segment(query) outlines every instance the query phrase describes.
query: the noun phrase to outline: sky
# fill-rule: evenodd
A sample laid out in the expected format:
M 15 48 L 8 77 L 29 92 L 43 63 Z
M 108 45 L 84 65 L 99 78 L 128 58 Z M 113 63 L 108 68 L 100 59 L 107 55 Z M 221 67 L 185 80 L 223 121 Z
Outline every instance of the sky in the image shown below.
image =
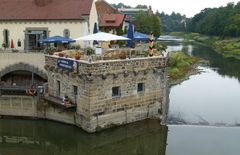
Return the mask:
M 115 3 L 117 4 L 121 2 L 127 5 L 133 6 L 134 7 L 139 4 L 146 5 L 151 5 L 155 13 L 156 9 L 157 10 L 160 12 L 164 11 L 165 13 L 170 14 L 174 11 L 174 12 L 184 14 L 188 17 L 192 17 L 196 14 L 198 13 L 205 8 L 212 8 L 216 7 L 225 6 L 230 2 L 235 2 L 235 5 L 239 0 L 106 0 L 109 4 Z

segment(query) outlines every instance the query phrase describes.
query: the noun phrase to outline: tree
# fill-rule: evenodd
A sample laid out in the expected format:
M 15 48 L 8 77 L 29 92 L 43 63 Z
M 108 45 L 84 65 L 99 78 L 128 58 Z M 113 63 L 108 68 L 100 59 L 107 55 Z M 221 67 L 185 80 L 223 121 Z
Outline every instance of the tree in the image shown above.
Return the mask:
M 211 8 L 207 8 L 203 10 L 199 13 L 197 14 L 191 19 L 187 21 L 187 27 L 188 31 L 192 32 L 196 32 L 208 35 L 214 35 L 218 36 L 223 37 L 227 36 L 236 37 L 240 35 L 240 2 L 238 2 L 235 6 L 234 3 L 228 3 L 227 6 L 223 7 L 215 8 L 209 9 Z
M 119 4 L 110 4 L 115 8 L 131 8 L 131 7 L 122 3 L 117 3 Z
M 149 33 L 153 32 L 155 36 L 159 36 L 161 33 L 161 24 L 160 19 L 157 15 L 153 15 L 151 16 L 147 15 L 142 11 L 140 11 L 135 17 L 136 21 L 135 19 L 136 32 L 137 31 L 147 34 L 151 34 Z
M 186 25 L 185 27 L 187 20 L 187 19 L 185 15 L 182 15 L 178 13 L 173 12 L 171 15 L 165 14 L 164 12 L 160 13 L 157 12 L 156 14 L 160 17 L 162 26 L 162 31 L 165 32 L 182 32 L 186 31 Z
M 137 5 L 136 8 L 144 9 L 148 9 L 148 6 L 146 5 Z

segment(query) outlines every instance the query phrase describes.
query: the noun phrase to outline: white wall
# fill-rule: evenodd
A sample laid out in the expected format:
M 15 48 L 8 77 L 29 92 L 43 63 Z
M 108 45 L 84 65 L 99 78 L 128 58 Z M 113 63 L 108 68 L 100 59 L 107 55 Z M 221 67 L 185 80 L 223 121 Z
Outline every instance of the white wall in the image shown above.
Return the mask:
M 96 7 L 95 2 L 94 0 L 93 1 L 93 2 L 90 13 L 89 20 L 89 30 L 90 34 L 93 34 L 94 24 L 95 23 L 97 23 L 98 27 L 99 30 L 98 16 Z M 93 41 L 91 41 L 90 44 L 90 46 L 93 46 Z
M 63 32 L 65 28 L 70 30 L 70 38 L 74 39 L 83 36 L 84 26 L 84 22 L 87 21 L 89 22 L 89 30 L 91 35 L 93 32 L 94 25 L 95 21 L 98 25 L 98 17 L 96 8 L 95 1 L 93 0 L 92 7 L 91 6 L 90 16 L 85 19 L 87 20 L 65 20 L 53 21 L 55 20 L 49 21 L 20 21 L 0 21 L 0 48 L 2 48 L 3 38 L 3 30 L 8 28 L 9 32 L 9 42 L 10 42 L 12 38 L 16 49 L 20 50 L 24 50 L 24 46 L 25 32 L 26 28 L 47 28 L 50 32 L 49 37 L 57 35 L 63 36 Z M 17 42 L 19 38 L 21 41 L 21 47 L 17 47 Z M 80 44 L 83 48 L 83 42 L 81 41 L 76 44 Z
M 8 29 L 9 31 L 9 40 L 13 39 L 14 45 L 16 49 L 20 50 L 24 50 L 24 46 L 25 32 L 26 28 L 48 28 L 49 32 L 50 30 L 49 36 L 53 36 L 58 35 L 63 36 L 63 33 L 64 29 L 69 29 L 70 31 L 70 38 L 74 39 L 79 37 L 83 35 L 84 23 L 84 21 L 77 20 L 75 21 L 7 21 L 5 22 L 1 21 L 0 24 L 0 46 L 3 43 L 3 31 L 4 29 Z M 17 42 L 19 38 L 21 41 L 22 46 L 20 47 L 21 48 L 17 47 Z M 83 44 L 84 43 L 80 42 L 80 45 L 83 46 Z M 0 47 L 1 48 L 2 48 L 1 46 Z
M 95 21 L 97 24 L 98 25 L 99 25 L 98 20 L 98 16 L 96 6 L 94 0 L 93 2 L 90 13 L 89 22 L 90 34 L 94 33 L 93 32 L 94 26 Z

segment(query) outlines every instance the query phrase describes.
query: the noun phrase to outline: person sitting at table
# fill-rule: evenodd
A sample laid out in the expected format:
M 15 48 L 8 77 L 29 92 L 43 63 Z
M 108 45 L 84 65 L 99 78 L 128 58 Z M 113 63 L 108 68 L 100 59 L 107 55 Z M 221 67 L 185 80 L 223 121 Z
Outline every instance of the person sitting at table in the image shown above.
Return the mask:
M 69 98 L 66 94 L 66 96 L 64 96 L 63 101 L 64 105 L 69 104 L 71 103 Z

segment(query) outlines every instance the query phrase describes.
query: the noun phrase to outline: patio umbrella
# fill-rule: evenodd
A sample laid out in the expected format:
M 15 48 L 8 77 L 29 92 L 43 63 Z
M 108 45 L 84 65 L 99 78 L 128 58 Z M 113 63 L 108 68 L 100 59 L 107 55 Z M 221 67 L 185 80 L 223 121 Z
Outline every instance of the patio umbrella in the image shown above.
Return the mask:
M 78 40 L 93 41 L 93 40 L 100 41 L 105 41 L 120 40 L 131 40 L 128 38 L 124 37 L 108 33 L 103 32 L 99 32 L 94 34 L 93 34 L 86 36 L 85 36 L 78 38 L 77 38 L 73 40 L 80 41 Z
M 74 42 L 76 41 L 72 39 L 59 36 L 52 36 L 54 37 L 50 37 L 39 41 L 41 44 L 46 43 L 69 43 Z
M 93 34 L 98 33 L 97 23 L 95 21 L 94 25 Z M 93 45 L 98 44 L 98 43 L 95 39 L 93 42 Z
M 86 21 L 84 25 L 83 35 L 85 36 L 89 35 L 88 24 Z M 84 41 L 83 44 L 84 48 L 87 48 L 89 45 L 89 41 Z
M 131 48 L 135 47 L 134 46 L 134 34 L 132 24 L 131 22 L 129 25 L 127 36 L 127 38 L 131 39 L 129 40 L 128 41 L 127 46 Z
M 14 44 L 12 39 L 11 38 L 10 48 L 14 48 Z
M 133 34 L 134 38 L 133 36 L 134 40 L 135 41 L 149 41 L 149 35 L 144 34 L 139 32 L 134 32 L 134 36 Z M 126 34 L 124 35 L 123 36 L 123 37 L 127 37 L 127 34 Z

